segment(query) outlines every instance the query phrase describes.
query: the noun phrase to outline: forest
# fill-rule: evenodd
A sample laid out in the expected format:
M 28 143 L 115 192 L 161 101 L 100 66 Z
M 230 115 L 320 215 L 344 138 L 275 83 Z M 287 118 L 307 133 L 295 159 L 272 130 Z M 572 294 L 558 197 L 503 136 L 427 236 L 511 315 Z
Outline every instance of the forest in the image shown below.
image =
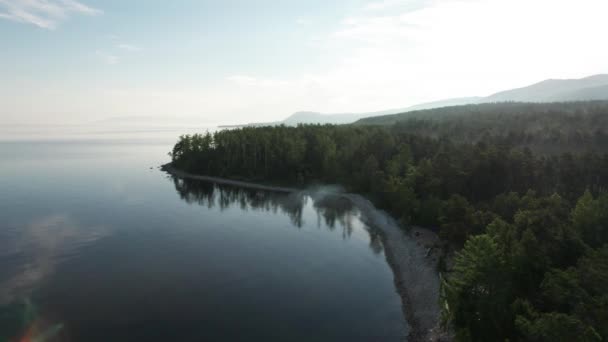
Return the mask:
M 461 106 L 402 114 L 395 116 L 366 119 L 353 125 L 317 125 L 248 127 L 180 137 L 171 153 L 173 166 L 188 172 L 229 178 L 305 186 L 311 184 L 340 184 L 350 191 L 366 195 L 378 206 L 393 214 L 404 226 L 417 225 L 438 231 L 447 256 L 439 266 L 444 276 L 444 318 L 459 341 L 608 341 L 608 186 L 608 102 L 579 102 L 558 104 L 523 104 L 513 103 Z
M 488 135 L 493 136 L 498 142 L 504 140 L 512 145 L 527 146 L 544 153 L 557 153 L 567 151 L 607 150 L 608 144 L 608 118 L 605 114 L 608 110 L 608 101 L 589 101 L 587 102 L 540 103 L 490 103 L 439 108 L 428 110 L 415 111 L 399 114 L 379 116 L 363 119 L 357 122 L 358 125 L 399 125 L 402 132 L 434 137 L 449 136 L 452 140 L 462 142 L 476 142 Z M 502 125 L 495 125 L 498 121 Z

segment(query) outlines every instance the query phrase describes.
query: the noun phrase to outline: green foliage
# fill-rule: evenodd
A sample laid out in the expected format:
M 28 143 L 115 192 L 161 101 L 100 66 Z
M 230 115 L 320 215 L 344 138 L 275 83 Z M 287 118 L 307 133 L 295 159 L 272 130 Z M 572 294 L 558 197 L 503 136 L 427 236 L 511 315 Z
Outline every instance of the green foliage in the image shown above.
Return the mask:
M 505 261 L 495 240 L 488 235 L 478 235 L 469 239 L 462 250 L 457 255 L 454 268 L 454 275 L 448 279 L 445 287 L 447 300 L 449 304 L 449 316 L 456 328 L 456 333 L 460 340 L 478 341 L 501 340 L 506 337 L 509 326 L 504 324 L 510 320 L 509 313 L 505 308 L 511 300 Z
M 474 209 L 465 198 L 459 195 L 452 195 L 446 202 L 444 206 L 439 220 L 441 223 L 441 236 L 445 239 L 460 244 L 464 243 L 467 237 L 472 233 Z
M 566 342 L 576 341 L 587 342 L 602 341 L 602 339 L 593 328 L 585 324 L 575 317 L 566 314 L 553 312 L 551 313 L 535 314 L 533 318 L 529 319 L 518 317 L 516 321 L 519 330 L 523 332 L 525 339 L 529 341 Z
M 577 229 L 586 243 L 593 247 L 599 247 L 603 243 L 608 240 L 608 194 L 602 194 L 599 198 L 594 199 L 592 194 L 587 190 L 584 195 L 579 199 L 572 213 L 572 219 L 575 230 Z

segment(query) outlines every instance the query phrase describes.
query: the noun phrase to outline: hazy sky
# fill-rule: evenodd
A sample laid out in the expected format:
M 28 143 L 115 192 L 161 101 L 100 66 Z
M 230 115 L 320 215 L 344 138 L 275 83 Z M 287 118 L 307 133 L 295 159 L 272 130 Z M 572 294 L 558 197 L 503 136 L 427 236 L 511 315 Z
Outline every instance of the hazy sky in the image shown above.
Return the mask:
M 209 123 L 231 123 L 276 120 L 300 110 L 331 112 L 361 112 L 403 107 L 421 102 L 453 97 L 482 95 L 551 78 L 577 78 L 608 71 L 608 47 L 606 43 L 608 0 L 596 0 L 272 0 L 128 0 L 0 0 L 0 123 L 80 123 L 121 116 L 198 117 Z

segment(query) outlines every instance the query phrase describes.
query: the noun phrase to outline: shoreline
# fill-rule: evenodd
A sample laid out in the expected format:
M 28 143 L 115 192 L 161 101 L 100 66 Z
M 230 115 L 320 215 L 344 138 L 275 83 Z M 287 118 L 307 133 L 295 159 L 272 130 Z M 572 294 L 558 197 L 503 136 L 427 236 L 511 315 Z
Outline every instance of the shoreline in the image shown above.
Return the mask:
M 365 223 L 379 231 L 381 236 L 384 247 L 385 256 L 390 267 L 393 271 L 395 286 L 401 298 L 405 318 L 410 328 L 407 341 L 450 341 L 448 335 L 441 326 L 440 289 L 440 277 L 437 267 L 439 256 L 439 251 L 436 247 L 439 242 L 438 236 L 430 230 L 419 227 L 412 227 L 409 232 L 404 231 L 398 224 L 394 218 L 385 212 L 376 208 L 371 201 L 360 195 L 354 194 L 343 194 L 342 196 L 349 199 L 361 212 Z
M 291 193 L 301 191 L 300 189 L 285 187 L 265 185 L 261 184 L 248 182 L 244 181 L 240 181 L 217 177 L 198 175 L 188 173 L 180 170 L 168 163 L 161 166 L 161 170 L 178 177 L 212 182 L 222 184 L 232 185 L 242 187 L 254 189 L 267 191 L 287 193 Z
M 440 277 L 437 269 L 438 249 L 434 248 L 439 242 L 437 235 L 429 230 L 424 228 L 414 227 L 408 233 L 401 229 L 395 219 L 383 211 L 379 210 L 367 199 L 361 195 L 339 192 L 334 194 L 350 200 L 360 211 L 364 222 L 381 233 L 385 256 L 389 265 L 393 272 L 396 290 L 401 298 L 404 317 L 410 329 L 407 337 L 408 341 L 439 341 L 450 340 L 440 325 L 441 312 L 440 305 Z M 179 170 L 169 163 L 161 166 L 161 170 L 176 177 L 206 181 L 266 191 L 289 193 L 302 192 L 313 194 L 308 191 L 294 188 L 265 185 L 216 177 L 196 175 Z

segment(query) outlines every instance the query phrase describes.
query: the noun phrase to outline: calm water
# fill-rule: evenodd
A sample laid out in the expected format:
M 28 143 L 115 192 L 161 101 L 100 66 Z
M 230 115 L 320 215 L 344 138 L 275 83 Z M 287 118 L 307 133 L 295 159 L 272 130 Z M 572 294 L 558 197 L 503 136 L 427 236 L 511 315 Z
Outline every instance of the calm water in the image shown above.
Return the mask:
M 0 142 L 0 341 L 24 333 L 24 329 L 54 334 L 52 341 L 273 341 L 297 340 L 304 341 L 398 341 L 407 331 L 391 271 L 386 262 L 381 241 L 359 218 L 359 213 L 346 202 L 334 199 L 314 200 L 308 197 L 267 193 L 205 183 L 173 179 L 155 168 L 166 160 L 174 135 L 141 139 L 68 140 Z

